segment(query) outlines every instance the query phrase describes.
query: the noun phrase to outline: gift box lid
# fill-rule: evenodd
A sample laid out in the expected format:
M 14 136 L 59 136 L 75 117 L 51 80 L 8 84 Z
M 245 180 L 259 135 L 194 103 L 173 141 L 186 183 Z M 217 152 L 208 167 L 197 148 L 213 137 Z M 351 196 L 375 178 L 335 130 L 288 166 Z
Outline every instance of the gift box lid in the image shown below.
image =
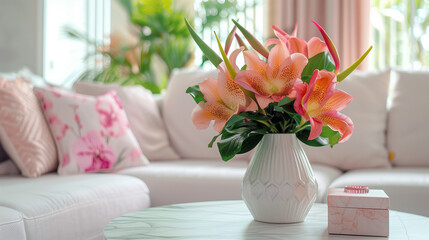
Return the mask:
M 327 200 L 328 204 L 328 207 L 356 208 L 375 209 L 389 209 L 390 203 L 388 195 L 382 190 L 374 189 L 369 189 L 368 193 L 363 193 L 345 192 L 343 188 L 332 188 L 328 190 L 328 196 Z

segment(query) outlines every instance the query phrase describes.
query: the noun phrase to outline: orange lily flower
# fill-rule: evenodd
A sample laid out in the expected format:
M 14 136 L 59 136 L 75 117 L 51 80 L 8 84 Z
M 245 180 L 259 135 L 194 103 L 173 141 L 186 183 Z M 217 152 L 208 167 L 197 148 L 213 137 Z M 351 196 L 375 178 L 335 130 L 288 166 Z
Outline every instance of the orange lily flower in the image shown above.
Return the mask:
M 218 79 L 209 78 L 199 84 L 200 90 L 204 96 L 205 102 L 200 102 L 194 109 L 192 113 L 192 120 L 197 129 L 206 129 L 212 120 L 216 121 L 213 126 L 214 130 L 220 132 L 226 123 L 232 115 L 236 114 L 240 106 L 246 106 L 248 102 L 246 96 L 240 88 L 238 84 L 236 84 L 226 68 L 225 64 L 221 63 L 218 67 Z M 235 63 L 237 55 L 242 51 L 242 49 L 238 49 L 231 53 L 229 60 L 237 72 L 239 70 Z
M 353 97 L 347 93 L 334 88 L 337 83 L 335 74 L 324 70 L 319 71 L 315 70 L 309 83 L 299 83 L 295 85 L 296 95 L 294 106 L 295 111 L 301 115 L 305 120 L 310 121 L 311 127 L 309 138 L 309 140 L 315 139 L 317 137 L 321 134 L 323 126 L 326 125 L 332 129 L 339 132 L 341 136 L 339 143 L 347 141 L 350 138 L 353 131 L 353 123 L 350 118 L 338 112 L 343 109 L 349 104 Z
M 255 93 L 255 95 L 261 107 L 265 108 L 269 102 L 278 101 L 292 93 L 293 87 L 296 82 L 300 77 L 302 71 L 307 64 L 308 60 L 303 54 L 299 53 L 290 54 L 288 50 L 283 42 L 279 42 L 269 51 L 268 63 L 260 59 L 256 53 L 249 51 L 244 51 L 243 53 L 247 69 L 238 73 L 235 79 L 235 82 L 244 88 Z
M 301 53 L 305 55 L 308 59 L 322 52 L 327 52 L 328 50 L 327 45 L 323 41 L 316 37 L 312 38 L 307 42 L 303 39 L 296 37 L 297 25 L 295 27 L 293 34 L 289 35 L 285 32 L 276 26 L 274 24 L 272 27 L 276 36 L 279 38 L 277 39 L 269 39 L 266 44 L 266 46 L 272 45 L 277 43 L 281 41 L 285 43 L 290 53 L 290 54 L 297 53 Z

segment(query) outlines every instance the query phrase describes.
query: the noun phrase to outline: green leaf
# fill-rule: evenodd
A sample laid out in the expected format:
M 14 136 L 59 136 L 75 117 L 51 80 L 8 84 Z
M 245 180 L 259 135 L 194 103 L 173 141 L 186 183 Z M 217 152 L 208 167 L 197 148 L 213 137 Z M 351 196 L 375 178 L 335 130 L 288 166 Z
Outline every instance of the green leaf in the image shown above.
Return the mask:
M 324 138 L 320 137 L 320 136 L 312 140 L 308 140 L 309 135 L 311 130 L 305 129 L 304 130 L 297 132 L 296 135 L 299 140 L 307 145 L 315 147 L 319 147 L 328 145 L 328 140 Z
M 241 123 L 247 118 L 240 115 L 233 115 L 227 122 L 224 127 L 222 131 L 219 133 L 223 133 L 227 129 L 232 129 L 240 123 Z
M 329 144 L 332 148 L 335 144 L 337 144 L 341 137 L 340 133 L 337 131 L 332 130 L 329 126 L 324 126 L 320 135 L 321 137 L 326 138 L 328 139 L 329 143 Z
M 209 148 L 213 148 L 212 147 L 214 143 L 221 134 L 221 133 L 213 137 L 211 141 L 208 145 Z
M 243 131 L 243 132 L 229 136 L 226 138 L 218 142 L 217 145 L 222 158 L 225 162 L 233 158 L 236 154 L 240 152 L 244 141 L 249 133 Z
M 192 86 L 187 88 L 186 93 L 190 94 L 193 98 L 194 100 L 197 104 L 202 101 L 204 102 L 208 102 L 204 99 L 204 96 L 200 90 L 198 83 L 197 85 Z
M 345 70 L 337 75 L 337 81 L 340 82 L 345 79 L 348 75 L 354 71 L 366 57 L 372 49 L 372 46 L 370 46 L 370 48 L 354 63 Z
M 222 61 L 222 60 L 206 43 L 197 35 L 195 31 L 190 25 L 186 18 L 185 17 L 185 22 L 189 32 L 196 43 L 204 54 L 216 68 Z
M 159 87 L 156 83 L 146 82 L 140 82 L 140 85 L 149 90 L 154 94 L 158 94 L 161 93 L 160 85 Z
M 249 32 L 235 20 L 232 20 L 233 22 L 242 33 L 247 40 L 254 49 L 266 58 L 268 58 L 269 53 L 267 49 Z
M 285 109 L 277 105 L 275 105 L 273 110 L 276 112 L 283 113 L 287 112 L 285 110 Z
M 265 121 L 270 119 L 270 117 L 265 115 L 258 112 L 252 111 L 248 111 L 246 112 L 242 112 L 238 115 L 245 118 L 253 120 L 263 120 Z
M 287 104 L 293 102 L 294 100 L 286 96 L 280 101 L 279 100 L 278 106 L 282 106 Z
M 324 69 L 332 73 L 335 69 L 335 65 L 330 61 L 329 57 L 329 53 L 325 52 L 322 52 L 318 54 L 309 59 L 307 64 L 303 70 L 301 76 L 301 80 L 304 82 L 310 83 L 309 82 L 313 73 L 316 69 L 320 70 Z
M 242 154 L 250 151 L 257 146 L 258 143 L 260 142 L 264 135 L 262 134 L 254 133 L 252 133 L 243 141 L 241 149 L 237 154 Z

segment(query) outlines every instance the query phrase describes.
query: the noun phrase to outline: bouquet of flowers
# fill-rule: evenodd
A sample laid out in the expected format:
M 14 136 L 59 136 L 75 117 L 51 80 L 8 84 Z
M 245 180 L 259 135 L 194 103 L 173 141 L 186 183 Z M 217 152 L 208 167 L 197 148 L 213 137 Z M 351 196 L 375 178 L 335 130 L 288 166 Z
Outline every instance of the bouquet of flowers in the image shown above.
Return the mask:
M 278 27 L 273 26 L 274 33 L 277 38 L 269 39 L 264 46 L 249 32 L 236 21 L 232 20 L 235 25 L 229 35 L 223 48 L 215 32 L 221 56 L 220 58 L 197 34 L 185 19 L 189 31 L 194 40 L 205 55 L 218 70 L 218 79 L 209 78 L 197 85 L 189 87 L 186 92 L 190 94 L 197 104 L 192 114 L 192 120 L 197 129 L 206 129 L 214 121 L 213 128 L 220 133 L 208 144 L 210 148 L 219 137 L 221 138 L 217 143 L 219 151 L 224 161 L 228 161 L 236 155 L 250 151 L 259 143 L 264 134 L 277 133 L 285 133 L 296 134 L 297 138 L 304 143 L 311 146 L 330 146 L 347 141 L 353 133 L 353 123 L 350 118 L 339 112 L 351 102 L 352 96 L 336 87 L 343 80 L 362 62 L 371 50 L 372 46 L 353 64 L 339 74 L 340 62 L 336 48 L 326 32 L 317 23 L 313 22 L 319 30 L 324 40 L 314 37 L 308 41 L 297 37 L 297 24 L 291 36 Z M 236 32 L 237 27 L 256 52 L 250 50 Z M 235 37 L 240 47 L 228 55 L 231 44 Z M 245 66 L 237 66 L 236 59 L 241 52 L 244 57 Z

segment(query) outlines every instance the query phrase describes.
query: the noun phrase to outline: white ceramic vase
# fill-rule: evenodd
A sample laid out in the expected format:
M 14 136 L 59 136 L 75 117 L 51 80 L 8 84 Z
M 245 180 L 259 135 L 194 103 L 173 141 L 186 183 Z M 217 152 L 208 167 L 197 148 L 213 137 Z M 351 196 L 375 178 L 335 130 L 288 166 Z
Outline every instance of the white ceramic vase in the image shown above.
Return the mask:
M 305 153 L 294 134 L 266 134 L 258 145 L 246 172 L 242 184 L 242 197 L 255 220 L 263 222 L 276 223 L 294 223 L 303 221 L 311 208 L 316 198 L 317 192 L 317 183 L 310 164 Z

